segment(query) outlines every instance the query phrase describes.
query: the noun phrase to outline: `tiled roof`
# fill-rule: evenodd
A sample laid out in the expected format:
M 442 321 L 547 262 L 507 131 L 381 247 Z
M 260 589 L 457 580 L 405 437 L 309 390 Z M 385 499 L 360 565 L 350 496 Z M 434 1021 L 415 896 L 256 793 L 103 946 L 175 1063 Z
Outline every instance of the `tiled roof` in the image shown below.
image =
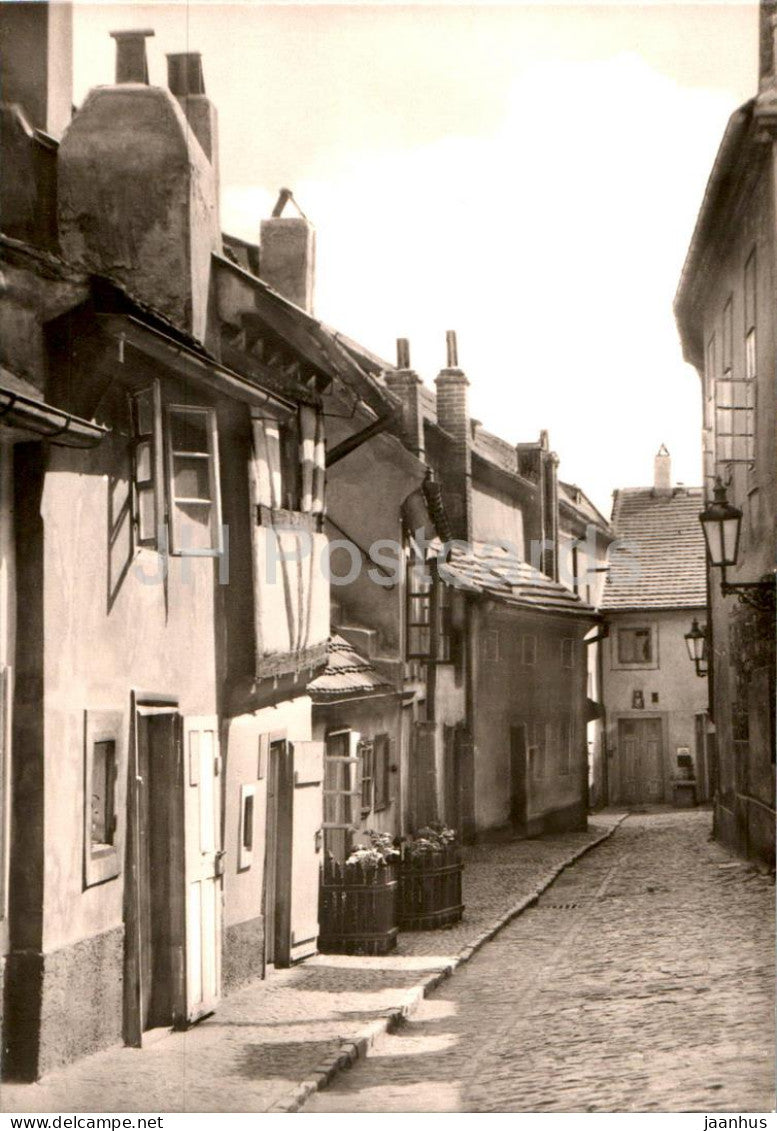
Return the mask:
M 473 542 L 471 550 L 465 551 L 455 546 L 451 548 L 443 573 L 453 575 L 452 585 L 469 591 L 489 596 L 510 606 L 530 610 L 588 616 L 596 615 L 594 609 L 575 594 L 519 558 L 509 549 L 482 542 Z
M 616 492 L 611 520 L 617 541 L 610 549 L 610 567 L 602 602 L 602 609 L 664 609 L 705 606 L 706 601 L 706 573 L 704 540 L 698 516 L 703 507 L 702 488 L 675 488 L 670 495 L 657 493 L 651 488 L 628 488 Z
M 609 532 L 610 525 L 584 492 L 575 484 L 569 484 L 559 479 L 558 484 L 560 502 L 566 503 L 588 522 L 592 523 Z
M 314 678 L 307 686 L 307 690 L 314 702 L 320 702 L 392 693 L 394 687 L 382 677 L 371 663 L 339 635 L 334 635 L 327 641 L 327 664 L 323 671 Z

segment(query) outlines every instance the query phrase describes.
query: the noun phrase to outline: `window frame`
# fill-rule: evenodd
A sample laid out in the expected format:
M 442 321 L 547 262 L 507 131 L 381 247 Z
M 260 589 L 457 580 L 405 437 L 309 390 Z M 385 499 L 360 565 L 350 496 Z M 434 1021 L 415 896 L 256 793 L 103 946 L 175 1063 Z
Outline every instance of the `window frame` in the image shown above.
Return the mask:
M 611 657 L 613 670 L 633 670 L 658 669 L 660 665 L 659 658 L 657 625 L 650 622 L 641 621 L 631 624 L 617 625 L 615 633 L 611 635 L 612 649 Z M 623 654 L 621 641 L 623 634 L 645 632 L 649 635 L 650 658 L 643 660 L 625 660 L 621 658 Z
M 164 477 L 162 467 L 164 444 L 162 417 L 161 382 L 156 377 L 151 383 L 132 390 L 129 395 L 131 434 L 130 448 L 131 456 L 131 505 L 133 548 L 141 547 L 158 550 L 165 526 L 166 513 Z M 141 514 L 139 498 L 142 491 L 150 491 L 153 497 L 154 529 L 150 536 L 143 536 L 141 530 Z M 150 432 L 141 432 L 139 398 L 150 393 L 151 398 L 150 409 L 152 417 L 152 427 Z M 149 444 L 150 477 L 141 481 L 138 476 L 138 451 L 142 444 Z
M 361 789 L 358 777 L 359 759 L 357 752 L 360 734 L 348 728 L 341 727 L 325 733 L 324 746 L 324 778 L 322 784 L 322 828 L 327 851 L 332 851 L 327 841 L 331 839 L 326 833 L 343 832 L 346 855 L 351 834 L 357 830 L 360 821 Z M 328 772 L 334 764 L 344 767 L 345 787 L 332 788 Z M 336 805 L 334 820 L 328 820 L 328 799 L 333 797 L 348 798 L 348 812 L 343 805 L 342 819 L 337 819 L 340 815 L 340 804 Z M 336 739 L 344 740 L 347 754 L 330 754 L 330 744 Z
M 417 659 L 428 660 L 433 659 L 432 642 L 434 627 L 432 613 L 432 605 L 434 581 L 426 562 L 414 546 L 410 546 L 406 563 L 406 589 L 405 598 L 406 642 L 405 655 L 407 660 Z M 425 574 L 428 579 L 419 581 L 413 576 L 420 570 Z M 420 633 L 420 643 L 418 647 L 413 646 L 415 630 Z M 413 602 L 420 602 L 420 620 Z
M 165 444 L 168 492 L 169 538 L 171 555 L 182 557 L 220 557 L 224 551 L 221 500 L 217 412 L 213 406 L 173 403 L 164 404 Z M 175 495 L 175 458 L 198 459 L 207 460 L 210 497 L 206 499 Z M 209 506 L 210 546 L 201 548 L 181 546 L 177 506 Z M 173 422 L 176 415 L 198 416 L 205 419 L 208 452 L 184 449 L 178 451 L 173 448 Z
M 388 733 L 383 732 L 374 736 L 373 742 L 374 756 L 374 777 L 373 810 L 379 812 L 388 808 L 391 803 L 390 776 L 391 742 Z
M 256 783 L 243 783 L 240 788 L 240 801 L 238 831 L 238 872 L 247 871 L 252 866 L 255 838 L 256 804 Z
M 124 794 L 123 781 L 126 770 L 124 750 L 123 714 L 116 711 L 86 710 L 84 714 L 83 793 L 83 886 L 87 888 L 118 877 L 122 871 Z M 112 745 L 111 780 L 109 784 L 111 839 L 100 843 L 93 840 L 91 801 L 94 795 L 95 751 L 97 746 L 108 743 Z
M 370 813 L 374 807 L 374 743 L 372 739 L 360 738 L 357 747 L 360 796 L 360 808 L 362 818 Z

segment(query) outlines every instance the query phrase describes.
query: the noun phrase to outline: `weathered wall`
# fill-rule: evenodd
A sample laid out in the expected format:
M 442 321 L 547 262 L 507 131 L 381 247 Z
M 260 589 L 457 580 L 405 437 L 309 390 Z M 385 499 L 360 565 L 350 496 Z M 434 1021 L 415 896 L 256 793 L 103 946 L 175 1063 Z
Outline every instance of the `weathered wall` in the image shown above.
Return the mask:
M 522 512 L 514 500 L 505 493 L 484 484 L 476 484 L 472 490 L 473 518 L 473 539 L 486 542 L 496 540 L 500 542 L 507 541 L 520 558 L 524 558 L 524 536 Z
M 509 616 L 494 608 L 477 613 L 477 654 L 475 725 L 475 816 L 478 832 L 503 825 L 510 820 L 510 727 L 525 723 L 539 727 L 541 775 L 529 776 L 528 830 L 535 833 L 551 827 L 582 827 L 585 823 L 586 741 L 584 719 L 586 668 L 582 640 L 589 623 L 515 612 Z M 570 720 L 572 752 L 568 774 L 562 772 L 556 750 L 547 746 L 547 723 L 555 727 L 565 716 Z M 536 664 L 523 663 L 522 637 L 533 634 L 537 641 Z M 562 667 L 561 641 L 567 637 L 576 641 L 573 668 Z M 493 635 L 486 646 L 485 633 Z
M 664 796 L 659 800 L 672 801 L 671 781 L 677 774 L 677 746 L 688 747 L 696 761 L 695 715 L 706 711 L 708 694 L 707 680 L 697 676 L 688 655 L 684 635 L 690 629 L 693 616 L 704 618 L 704 609 L 677 611 L 607 614 L 611 635 L 604 643 L 604 698 L 607 711 L 610 801 L 616 803 L 623 799 L 622 772 L 618 747 L 618 720 L 622 718 L 661 717 L 664 748 Z M 618 629 L 622 626 L 654 628 L 655 653 L 650 666 L 622 668 L 617 661 Z M 635 709 L 633 703 L 634 692 L 642 692 L 644 709 Z
M 138 297 L 152 304 L 200 340 L 205 340 L 212 252 L 221 250 L 220 228 L 214 171 L 191 130 L 176 99 L 166 89 L 133 84 L 92 89 L 65 133 L 59 150 L 58 202 L 60 239 L 65 256 L 71 262 L 117 279 Z

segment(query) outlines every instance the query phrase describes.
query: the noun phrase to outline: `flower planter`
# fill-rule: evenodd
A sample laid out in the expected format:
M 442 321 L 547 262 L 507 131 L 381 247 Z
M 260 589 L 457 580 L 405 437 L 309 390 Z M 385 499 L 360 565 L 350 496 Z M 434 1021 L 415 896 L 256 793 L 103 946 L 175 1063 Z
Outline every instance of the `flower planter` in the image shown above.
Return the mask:
M 319 902 L 319 950 L 323 953 L 379 956 L 386 954 L 396 947 L 398 929 L 397 914 L 398 881 L 396 866 L 392 863 L 377 865 L 358 863 L 341 863 L 327 859 L 322 868 Z
M 427 930 L 449 926 L 461 920 L 464 908 L 462 901 L 462 878 L 463 864 L 458 846 L 449 845 L 435 851 L 420 855 L 414 855 L 407 851 L 403 853 L 400 870 L 400 888 L 399 925 L 401 930 Z

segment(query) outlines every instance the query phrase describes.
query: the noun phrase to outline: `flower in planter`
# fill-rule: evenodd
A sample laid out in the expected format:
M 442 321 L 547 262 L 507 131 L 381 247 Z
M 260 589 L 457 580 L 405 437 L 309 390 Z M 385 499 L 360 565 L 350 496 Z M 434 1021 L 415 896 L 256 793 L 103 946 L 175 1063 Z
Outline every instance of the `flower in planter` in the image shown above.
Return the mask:
M 415 837 L 408 839 L 405 843 L 405 854 L 413 859 L 441 852 L 456 843 L 456 835 L 455 831 L 439 823 L 434 823 L 430 825 L 420 829 Z
M 369 838 L 369 845 L 356 845 L 346 862 L 347 864 L 358 863 L 374 866 L 384 865 L 398 858 L 399 854 L 391 834 L 378 832 L 374 830 L 365 830 L 364 835 Z

